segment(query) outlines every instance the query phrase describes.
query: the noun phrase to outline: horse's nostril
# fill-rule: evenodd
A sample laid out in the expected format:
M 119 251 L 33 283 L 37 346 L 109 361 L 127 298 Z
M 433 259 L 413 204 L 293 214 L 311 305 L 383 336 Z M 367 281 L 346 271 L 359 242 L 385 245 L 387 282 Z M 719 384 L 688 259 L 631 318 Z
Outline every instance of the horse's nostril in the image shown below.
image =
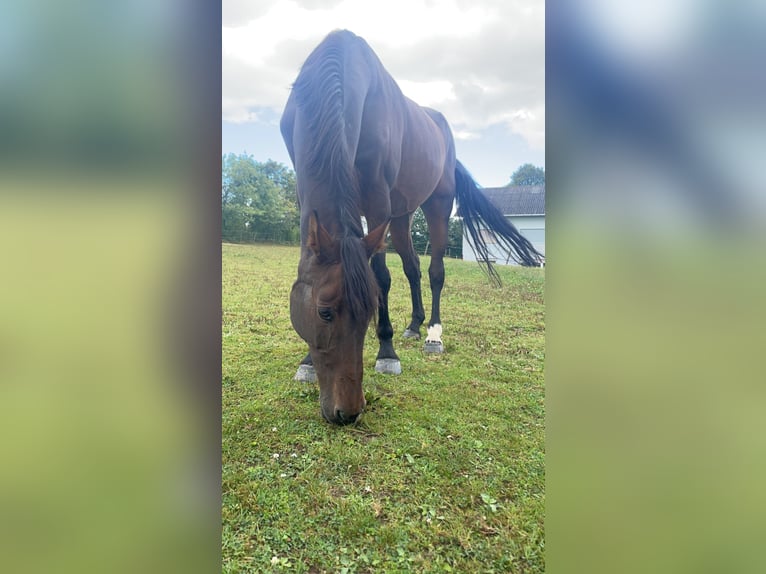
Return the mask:
M 335 420 L 340 424 L 349 424 L 355 422 L 360 414 L 347 415 L 343 410 L 337 409 L 335 412 Z

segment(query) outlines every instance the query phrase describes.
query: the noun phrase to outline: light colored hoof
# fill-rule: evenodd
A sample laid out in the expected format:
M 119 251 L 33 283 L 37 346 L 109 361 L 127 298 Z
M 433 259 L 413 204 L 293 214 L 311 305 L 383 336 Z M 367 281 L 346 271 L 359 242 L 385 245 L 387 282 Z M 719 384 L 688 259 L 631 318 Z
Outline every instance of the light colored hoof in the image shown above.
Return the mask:
M 379 359 L 376 361 L 375 370 L 376 372 L 384 374 L 389 374 L 398 375 L 402 372 L 401 368 L 401 364 L 399 360 L 395 359 L 385 358 L 387 359 Z
M 438 354 L 444 352 L 444 344 L 440 341 L 425 341 L 424 351 L 429 354 Z
M 441 339 L 442 331 L 442 327 L 439 323 L 428 327 L 428 334 L 426 338 L 424 349 L 425 352 L 431 354 L 444 353 L 444 347 Z
M 310 382 L 315 382 L 317 379 L 315 370 L 313 366 L 314 365 L 300 364 L 298 369 L 293 379 L 297 381 Z
M 416 331 L 414 331 L 408 328 L 404 331 L 403 336 L 404 338 L 409 339 L 413 339 L 417 340 L 420 339 L 420 333 Z

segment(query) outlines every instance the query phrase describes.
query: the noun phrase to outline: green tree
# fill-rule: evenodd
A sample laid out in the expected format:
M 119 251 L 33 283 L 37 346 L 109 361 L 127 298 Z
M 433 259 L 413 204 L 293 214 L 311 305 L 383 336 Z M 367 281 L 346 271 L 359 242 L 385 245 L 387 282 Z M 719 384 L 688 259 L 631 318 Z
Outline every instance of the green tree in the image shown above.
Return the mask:
M 463 227 L 461 218 L 454 217 L 449 219 L 448 236 L 448 256 L 455 258 L 462 259 L 462 249 Z
M 411 234 L 415 251 L 420 254 L 425 254 L 428 247 L 430 239 L 426 220 L 422 211 L 419 207 L 414 213 L 411 228 Z
M 513 185 L 545 185 L 545 173 L 544 168 L 537 167 L 529 163 L 527 163 L 522 165 L 512 174 L 510 184 Z
M 414 249 L 419 255 L 430 254 L 430 237 L 425 216 L 419 207 L 414 213 L 411 231 Z M 462 220 L 458 218 L 449 218 L 448 234 L 447 257 L 462 258 Z
M 285 227 L 293 231 L 299 230 L 300 222 L 300 213 L 297 205 L 295 172 L 285 165 L 271 160 L 264 163 L 257 164 L 260 171 L 264 175 L 279 188 L 282 198 L 283 219 Z
M 245 154 L 227 154 L 222 157 L 222 236 L 225 241 L 252 241 L 256 240 L 287 241 L 295 241 L 298 235 L 298 218 L 295 194 L 294 174 L 288 168 L 271 160 L 265 163 L 256 162 L 253 157 Z

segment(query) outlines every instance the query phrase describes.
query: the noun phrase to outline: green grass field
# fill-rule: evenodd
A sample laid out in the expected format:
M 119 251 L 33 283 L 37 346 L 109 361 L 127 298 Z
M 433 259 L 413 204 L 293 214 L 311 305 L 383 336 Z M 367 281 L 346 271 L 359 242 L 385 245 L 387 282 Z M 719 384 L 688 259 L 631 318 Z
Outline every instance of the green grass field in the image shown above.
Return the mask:
M 444 355 L 424 356 L 421 342 L 401 338 L 410 316 L 409 290 L 397 255 L 387 256 L 393 279 L 390 306 L 403 373 L 396 377 L 373 372 L 378 343 L 371 328 L 366 342 L 364 387 L 368 406 L 359 424 L 343 427 L 328 425 L 319 414 L 318 386 L 291 380 L 307 348 L 290 327 L 288 295 L 295 276 L 299 251 L 297 247 L 223 244 L 223 316 L 223 572 L 544 572 L 544 270 L 500 267 L 503 288 L 493 287 L 476 263 L 447 259 L 442 305 Z M 427 314 L 431 312 L 426 257 L 421 257 Z

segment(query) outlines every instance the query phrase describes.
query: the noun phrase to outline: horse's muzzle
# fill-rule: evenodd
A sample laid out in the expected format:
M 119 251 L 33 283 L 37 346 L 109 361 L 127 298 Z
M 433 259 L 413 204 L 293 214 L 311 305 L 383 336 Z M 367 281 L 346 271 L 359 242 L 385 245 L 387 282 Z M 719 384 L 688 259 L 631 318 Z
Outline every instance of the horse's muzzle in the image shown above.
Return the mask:
M 354 414 L 350 414 L 340 409 L 336 409 L 331 417 L 326 416 L 324 412 L 321 414 L 325 415 L 325 418 L 328 422 L 339 425 L 346 425 L 354 423 L 358 421 L 361 416 L 361 412 Z

